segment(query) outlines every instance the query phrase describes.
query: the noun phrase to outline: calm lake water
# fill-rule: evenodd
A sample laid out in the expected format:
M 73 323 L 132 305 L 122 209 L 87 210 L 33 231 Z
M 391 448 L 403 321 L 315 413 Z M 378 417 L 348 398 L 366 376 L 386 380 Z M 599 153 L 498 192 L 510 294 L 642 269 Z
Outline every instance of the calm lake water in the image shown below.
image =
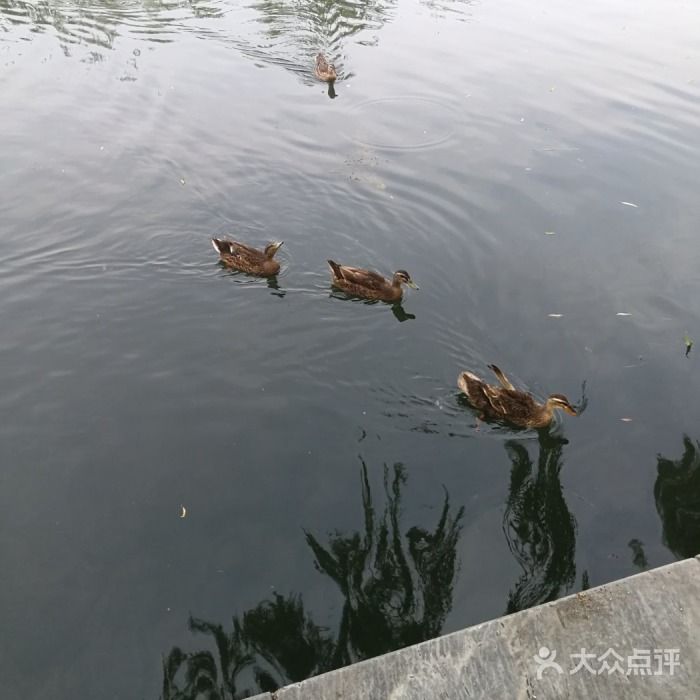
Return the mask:
M 2 327 L 0 338 L 0 670 L 4 699 L 194 698 L 200 690 L 220 688 L 212 697 L 239 698 L 700 552 L 700 199 L 700 6 L 671 0 L 517 1 L 417 0 L 298 2 L 0 0 L 0 212 Z M 587 408 L 541 435 L 481 425 L 457 397 L 456 374 L 467 367 L 487 377 L 491 361 L 538 396 L 561 391 Z M 388 272 L 405 267 L 422 289 L 408 292 L 401 308 L 344 299 L 330 292 L 327 257 Z M 282 271 L 275 285 L 220 268 L 209 238 L 227 234 L 255 244 L 282 238 Z M 336 99 L 312 76 L 313 58 L 320 47 L 337 63 Z

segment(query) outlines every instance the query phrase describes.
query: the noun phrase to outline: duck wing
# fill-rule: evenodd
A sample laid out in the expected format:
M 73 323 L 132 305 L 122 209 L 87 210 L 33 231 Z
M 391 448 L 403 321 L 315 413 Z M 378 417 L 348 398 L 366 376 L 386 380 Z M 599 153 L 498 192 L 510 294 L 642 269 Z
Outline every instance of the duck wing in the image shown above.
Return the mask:
M 463 372 L 458 379 L 458 385 L 474 408 L 480 411 L 486 416 L 511 422 L 517 425 L 523 424 L 538 408 L 536 403 L 530 395 L 524 392 L 499 386 L 489 385 L 471 372 Z
M 531 395 L 522 391 L 489 386 L 488 396 L 490 404 L 494 412 L 498 414 L 501 418 L 515 425 L 522 426 L 527 426 L 533 416 L 539 412 L 540 408 L 539 406 Z
M 330 266 L 338 278 L 343 280 L 350 284 L 361 286 L 369 289 L 380 290 L 386 288 L 388 282 L 383 276 L 376 272 L 354 267 L 335 264 Z
M 232 253 L 250 260 L 256 260 L 256 261 L 265 259 L 264 252 L 242 243 L 235 241 L 231 241 Z
M 252 262 L 258 262 L 265 259 L 264 253 L 252 247 L 237 241 L 223 239 L 213 238 L 212 243 L 215 249 L 222 255 L 232 256 L 236 258 L 248 260 Z

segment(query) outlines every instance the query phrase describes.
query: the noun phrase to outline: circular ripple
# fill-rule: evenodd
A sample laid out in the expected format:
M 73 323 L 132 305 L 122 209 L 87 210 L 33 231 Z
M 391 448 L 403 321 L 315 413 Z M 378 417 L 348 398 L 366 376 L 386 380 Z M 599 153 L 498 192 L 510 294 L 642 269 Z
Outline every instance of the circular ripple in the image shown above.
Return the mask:
M 367 146 L 385 149 L 416 149 L 433 147 L 446 142 L 454 133 L 458 114 L 451 106 L 430 98 L 415 96 L 395 96 L 366 101 L 355 106 L 350 112 L 353 119 L 353 124 L 348 135 L 353 140 Z

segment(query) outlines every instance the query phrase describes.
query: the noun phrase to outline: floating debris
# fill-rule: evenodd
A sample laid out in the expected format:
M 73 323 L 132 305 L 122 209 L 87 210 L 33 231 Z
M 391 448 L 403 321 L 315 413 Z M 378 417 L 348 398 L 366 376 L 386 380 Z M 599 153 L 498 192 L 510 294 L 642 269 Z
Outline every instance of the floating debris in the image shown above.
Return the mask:
M 545 235 L 551 236 L 556 235 L 556 232 L 554 231 L 544 231 Z
M 187 510 L 184 505 L 181 505 L 181 512 L 180 517 L 181 519 L 186 517 L 187 513 Z
M 559 318 L 563 317 L 563 314 L 559 313 L 550 313 L 549 312 L 548 317 L 553 318 Z
M 685 334 L 684 339 L 684 343 L 686 348 L 685 355 L 687 358 L 693 346 L 694 342 L 688 335 L 689 334 Z
M 180 183 L 183 187 L 186 183 L 184 178 L 183 178 L 180 179 Z
M 616 316 L 621 317 L 628 317 L 632 315 L 631 313 L 623 312 L 618 312 L 617 311 Z
M 622 417 L 620 420 L 623 422 L 632 422 L 633 419 L 629 417 Z
M 631 207 L 636 208 L 638 208 L 638 205 L 634 203 L 626 201 L 621 201 L 620 204 Z

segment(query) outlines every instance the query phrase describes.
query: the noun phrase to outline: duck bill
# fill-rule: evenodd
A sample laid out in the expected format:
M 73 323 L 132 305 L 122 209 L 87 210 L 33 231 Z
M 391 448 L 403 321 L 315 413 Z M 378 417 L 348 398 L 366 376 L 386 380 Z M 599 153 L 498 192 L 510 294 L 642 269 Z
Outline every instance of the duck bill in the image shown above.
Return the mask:
M 417 290 L 419 290 L 420 289 L 418 285 L 414 283 L 411 279 L 411 281 L 406 282 L 406 285 L 411 288 Z
M 577 416 L 578 415 L 577 411 L 573 407 L 569 405 L 570 406 L 563 406 L 564 409 L 566 413 L 573 416 Z

